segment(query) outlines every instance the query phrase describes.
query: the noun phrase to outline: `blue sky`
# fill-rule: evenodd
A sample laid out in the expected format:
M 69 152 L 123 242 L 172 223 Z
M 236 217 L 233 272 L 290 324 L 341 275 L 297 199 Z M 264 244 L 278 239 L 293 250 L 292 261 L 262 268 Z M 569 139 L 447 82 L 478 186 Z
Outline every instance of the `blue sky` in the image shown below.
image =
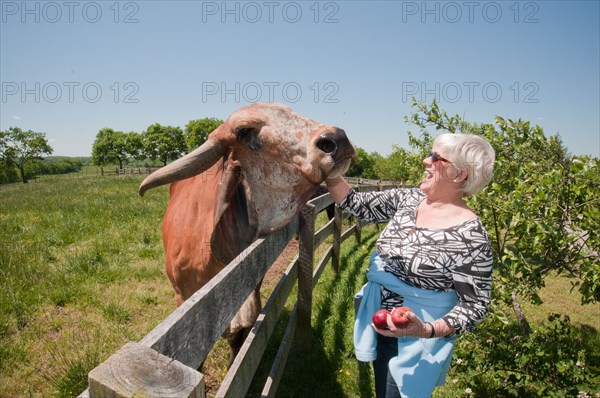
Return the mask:
M 402 117 L 411 113 L 411 96 L 429 102 L 436 96 L 441 108 L 475 122 L 492 122 L 495 115 L 528 120 L 543 127 L 547 135 L 559 133 L 571 153 L 600 156 L 600 10 L 598 1 L 270 1 L 243 2 L 233 1 L 1 1 L 0 31 L 1 130 L 14 126 L 45 133 L 56 155 L 89 156 L 96 133 L 102 128 L 141 132 L 154 122 L 184 127 L 189 120 L 206 117 L 226 118 L 233 110 L 252 102 L 276 100 L 317 121 L 343 127 L 355 144 L 369 151 L 389 154 L 393 144 L 407 147 L 407 125 Z

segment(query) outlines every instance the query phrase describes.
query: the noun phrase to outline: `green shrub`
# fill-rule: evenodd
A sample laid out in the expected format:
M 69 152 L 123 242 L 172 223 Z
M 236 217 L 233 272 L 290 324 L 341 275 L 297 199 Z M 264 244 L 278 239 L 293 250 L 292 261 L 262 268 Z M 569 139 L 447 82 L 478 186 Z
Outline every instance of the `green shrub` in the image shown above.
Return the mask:
M 441 388 L 441 396 L 464 396 L 466 392 L 478 397 L 597 397 L 600 392 L 600 338 L 595 330 L 589 327 L 573 325 L 567 315 L 551 314 L 548 319 L 547 323 L 535 325 L 529 337 L 522 337 L 517 323 L 504 323 L 496 317 L 491 317 L 479 326 L 477 332 L 459 337 L 452 367 L 448 376 L 447 385 Z

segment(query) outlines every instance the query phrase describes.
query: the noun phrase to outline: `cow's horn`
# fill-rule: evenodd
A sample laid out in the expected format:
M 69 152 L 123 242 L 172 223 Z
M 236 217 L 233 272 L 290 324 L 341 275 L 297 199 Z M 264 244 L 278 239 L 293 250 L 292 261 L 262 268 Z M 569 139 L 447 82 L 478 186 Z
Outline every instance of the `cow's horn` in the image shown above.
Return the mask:
M 223 155 L 223 151 L 219 142 L 209 138 L 205 143 L 193 151 L 151 174 L 143 181 L 139 188 L 139 193 L 142 197 L 146 191 L 152 188 L 188 178 L 200 174 L 209 168 L 219 160 Z

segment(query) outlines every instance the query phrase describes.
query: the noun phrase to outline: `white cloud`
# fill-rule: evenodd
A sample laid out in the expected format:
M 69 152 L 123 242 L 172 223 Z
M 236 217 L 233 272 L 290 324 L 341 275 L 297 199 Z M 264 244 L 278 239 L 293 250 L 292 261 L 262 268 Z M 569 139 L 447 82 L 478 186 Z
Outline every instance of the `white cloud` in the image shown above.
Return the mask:
M 538 120 L 543 121 L 544 119 L 544 118 L 540 116 L 539 118 L 538 116 Z
M 21 120 L 23 119 L 19 116 L 15 115 L 13 117 L 14 120 Z

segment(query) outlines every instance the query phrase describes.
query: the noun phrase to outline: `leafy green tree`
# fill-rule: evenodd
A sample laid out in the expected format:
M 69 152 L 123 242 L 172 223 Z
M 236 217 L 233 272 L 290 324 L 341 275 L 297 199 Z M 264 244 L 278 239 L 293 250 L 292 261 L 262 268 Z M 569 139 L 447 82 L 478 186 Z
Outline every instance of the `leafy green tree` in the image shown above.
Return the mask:
M 130 159 L 143 160 L 145 157 L 143 140 L 141 135 L 135 132 L 130 132 L 125 134 L 125 148 L 128 155 Z
M 13 165 L 2 161 L 0 161 L 0 184 L 6 183 L 10 183 L 19 181 L 19 178 L 17 170 Z
M 541 303 L 538 293 L 548 274 L 567 274 L 573 278 L 573 288 L 577 288 L 582 296 L 582 304 L 600 301 L 600 261 L 598 255 L 600 251 L 600 210 L 597 197 L 600 186 L 598 159 L 571 156 L 565 149 L 558 135 L 547 137 L 539 126 L 531 126 L 529 122 L 496 117 L 494 124 L 472 124 L 464 121 L 458 115 L 451 117 L 439 109 L 435 101 L 429 106 L 415 101 L 416 112 L 405 119 L 421 129 L 419 138 L 409 132 L 411 145 L 421 153 L 425 153 L 431 146 L 433 138 L 429 129 L 477 134 L 486 138 L 496 150 L 494 178 L 488 187 L 468 200 L 482 219 L 492 238 L 496 265 L 495 282 L 495 299 L 512 305 L 524 333 L 529 334 L 530 327 L 519 303 L 520 299 Z
M 83 167 L 83 163 L 80 159 L 76 158 L 59 160 L 50 160 L 46 157 L 44 160 L 39 162 L 35 162 L 32 166 L 34 166 L 35 174 L 63 174 L 81 171 Z
M 136 132 L 125 133 L 108 128 L 103 128 L 98 133 L 92 149 L 92 160 L 95 165 L 103 166 L 113 164 L 118 164 L 121 170 L 124 164 L 132 159 L 140 159 L 143 154 L 143 145 L 141 136 Z
M 188 152 L 190 152 L 204 143 L 207 139 L 208 135 L 223 123 L 223 120 L 212 118 L 204 118 L 202 119 L 190 120 L 185 128 L 185 140 Z
M 381 179 L 395 181 L 400 181 L 409 186 L 419 185 L 423 175 L 423 169 L 421 166 L 421 158 L 413 152 L 407 150 L 396 145 L 393 145 L 393 150 L 387 157 L 379 159 L 374 167 L 376 173 Z
M 145 155 L 152 160 L 160 160 L 165 166 L 168 162 L 178 158 L 185 153 L 187 148 L 184 136 L 180 127 L 165 126 L 155 123 L 148 127 L 146 131 L 142 133 L 142 139 L 144 146 Z
M 349 169 L 346 173 L 347 176 L 352 177 L 358 177 L 372 179 L 376 179 L 378 178 L 377 174 L 375 170 L 375 163 L 381 159 L 381 155 L 376 152 L 370 154 L 366 152 L 363 148 L 357 147 L 356 149 L 357 155 L 355 160 L 352 164 Z
M 11 127 L 7 130 L 0 132 L 0 158 L 5 164 L 16 166 L 20 172 L 22 183 L 28 183 L 25 168 L 28 162 L 41 159 L 41 155 L 47 154 L 51 154 L 53 150 L 43 133 L 35 132 L 30 130 L 24 131 L 17 127 Z
M 92 151 L 92 159 L 94 164 L 101 166 L 112 164 L 118 164 L 121 170 L 123 167 L 123 162 L 129 157 L 125 143 L 126 137 L 124 133 L 120 131 L 115 131 L 110 128 L 103 128 L 98 133 L 95 140 Z

